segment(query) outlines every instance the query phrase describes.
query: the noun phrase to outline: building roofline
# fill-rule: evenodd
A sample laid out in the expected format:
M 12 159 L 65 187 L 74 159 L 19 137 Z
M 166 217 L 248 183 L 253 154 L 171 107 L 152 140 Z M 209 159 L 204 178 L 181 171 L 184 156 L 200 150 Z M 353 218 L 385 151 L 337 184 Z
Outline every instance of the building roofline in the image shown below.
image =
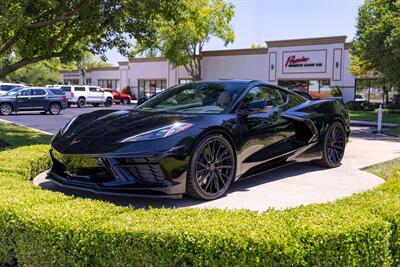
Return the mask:
M 224 56 L 246 55 L 248 55 L 267 54 L 269 50 L 265 47 L 266 48 L 253 48 L 237 49 L 217 50 L 203 51 L 202 53 L 202 57 Z
M 351 49 L 352 47 L 352 42 L 346 42 L 344 45 L 344 49 L 347 50 Z
M 166 58 L 164 57 L 145 57 L 141 58 L 134 58 L 129 61 L 130 62 L 138 63 L 147 62 L 159 62 L 166 61 Z
M 96 71 L 109 70 L 119 70 L 119 66 L 111 66 L 107 67 L 101 67 L 91 68 L 87 70 L 88 72 L 92 71 Z
M 79 73 L 79 70 L 61 70 L 63 71 L 58 71 L 61 73 Z
M 267 45 L 268 48 L 275 47 L 299 46 L 312 45 L 330 44 L 339 43 L 345 43 L 347 36 L 342 35 L 344 36 L 336 36 L 324 37 L 310 38 L 294 39 L 280 40 L 266 41 Z

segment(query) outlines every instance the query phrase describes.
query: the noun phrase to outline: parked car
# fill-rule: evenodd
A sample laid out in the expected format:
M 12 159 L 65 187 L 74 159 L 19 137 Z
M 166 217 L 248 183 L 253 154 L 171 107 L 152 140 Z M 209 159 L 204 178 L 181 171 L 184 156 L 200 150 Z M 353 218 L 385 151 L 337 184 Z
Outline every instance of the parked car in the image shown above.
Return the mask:
M 40 111 L 43 113 L 49 112 L 50 114 L 55 115 L 59 114 L 61 110 L 67 108 L 67 98 L 62 90 L 45 88 L 25 87 L 27 88 L 16 88 L 9 91 L 4 95 L 0 97 L 0 114 L 5 116 L 10 115 L 14 112 L 25 111 Z
M 355 110 L 370 111 L 374 111 L 377 107 L 377 105 L 373 103 L 366 101 L 354 100 L 356 101 L 350 101 L 346 103 L 347 108 L 350 110 Z
M 25 86 L 23 84 L 9 83 L 0 83 L 0 96 L 5 94 L 9 91 L 15 88 L 20 88 Z
M 106 92 L 108 92 L 112 93 L 114 99 L 114 103 L 118 104 L 122 104 L 127 105 L 131 103 L 132 97 L 132 96 L 127 94 L 121 93 L 114 89 L 108 88 L 101 88 Z
M 223 196 L 231 184 L 239 180 L 293 161 L 314 160 L 320 165 L 331 168 L 340 166 L 350 133 L 349 116 L 344 104 L 336 99 L 329 99 L 308 101 L 295 93 L 262 81 L 234 80 L 230 81 L 205 81 L 181 85 L 170 88 L 149 99 L 136 109 L 118 111 L 112 110 L 82 114 L 69 121 L 52 140 L 51 156 L 53 165 L 47 177 L 63 187 L 84 190 L 106 195 L 167 197 L 178 198 L 185 194 L 204 200 L 211 200 Z
M 111 92 L 106 92 L 101 88 L 97 86 L 87 85 L 64 85 L 59 88 L 65 92 L 68 99 L 68 106 L 69 108 L 72 104 L 76 104 L 79 108 L 83 108 L 86 104 L 90 104 L 96 107 L 103 103 L 107 107 L 112 106 L 113 102 L 113 96 Z
M 363 95 L 357 94 L 355 96 L 355 101 L 362 101 L 360 102 L 366 101 Z

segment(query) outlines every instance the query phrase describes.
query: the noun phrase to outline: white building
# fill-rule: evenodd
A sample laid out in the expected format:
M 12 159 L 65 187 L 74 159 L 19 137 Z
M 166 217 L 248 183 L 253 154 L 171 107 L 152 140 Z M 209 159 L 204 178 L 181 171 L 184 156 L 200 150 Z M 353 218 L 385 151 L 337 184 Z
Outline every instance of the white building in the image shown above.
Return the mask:
M 227 79 L 247 79 L 262 80 L 291 89 L 300 89 L 315 93 L 329 93 L 331 87 L 338 86 L 342 91 L 345 102 L 353 100 L 355 93 L 355 77 L 348 71 L 349 63 L 349 49 L 352 43 L 346 43 L 346 36 L 270 41 L 266 42 L 267 48 L 244 49 L 209 51 L 202 52 L 202 76 L 203 80 Z M 86 83 L 119 89 L 127 85 L 131 86 L 133 93 L 137 96 L 149 95 L 174 85 L 190 81 L 191 77 L 183 68 L 174 68 L 165 58 L 159 57 L 152 58 L 138 58 L 128 62 L 119 62 L 119 67 L 96 68 L 87 72 L 85 76 Z M 83 83 L 82 75 L 77 71 L 61 72 L 61 83 Z

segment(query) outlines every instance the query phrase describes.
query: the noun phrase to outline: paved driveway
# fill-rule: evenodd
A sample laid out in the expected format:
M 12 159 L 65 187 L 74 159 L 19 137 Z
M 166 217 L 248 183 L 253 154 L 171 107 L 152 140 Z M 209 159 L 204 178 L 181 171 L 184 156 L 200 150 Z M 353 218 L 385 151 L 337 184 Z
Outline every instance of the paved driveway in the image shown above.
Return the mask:
M 90 193 L 73 190 L 64 189 L 45 179 L 45 175 L 41 175 L 34 179 L 34 183 L 50 190 L 59 191 L 69 194 L 83 197 L 99 199 L 114 203 L 118 205 L 129 205 L 140 208 L 153 207 L 184 207 L 234 209 L 246 209 L 260 211 L 264 211 L 271 207 L 281 209 L 305 204 L 327 202 L 334 200 L 370 189 L 384 182 L 382 179 L 359 169 L 378 163 L 386 161 L 400 156 L 400 140 L 370 133 L 367 128 L 352 128 L 353 132 L 345 154 L 342 166 L 334 169 L 326 169 L 315 166 L 309 163 L 296 163 L 268 173 L 261 174 L 255 177 L 233 184 L 226 196 L 216 200 L 207 202 L 195 200 L 188 197 L 178 200 L 111 197 L 107 196 L 100 196 Z
M 77 115 L 90 112 L 101 109 L 132 109 L 135 105 L 114 105 L 111 107 L 99 107 L 95 108 L 89 105 L 84 108 L 78 108 L 74 106 L 70 108 L 61 111 L 60 115 L 43 115 L 38 112 L 18 112 L 17 114 L 13 114 L 9 116 L 1 116 L 0 119 L 1 119 L 17 124 L 22 125 L 33 128 L 53 134 L 55 134 L 70 120 Z

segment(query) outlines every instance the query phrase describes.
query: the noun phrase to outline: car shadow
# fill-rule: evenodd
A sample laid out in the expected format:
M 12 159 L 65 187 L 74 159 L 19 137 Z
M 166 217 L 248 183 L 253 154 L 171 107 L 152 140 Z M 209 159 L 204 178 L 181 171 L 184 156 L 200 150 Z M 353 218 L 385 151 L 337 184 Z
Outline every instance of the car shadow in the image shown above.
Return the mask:
M 369 140 L 377 141 L 394 142 L 400 142 L 400 138 L 398 137 L 390 136 L 382 134 L 377 134 L 376 132 L 376 128 L 366 127 L 352 127 L 351 134 L 351 138 L 355 138 Z
M 111 203 L 120 206 L 149 209 L 150 208 L 178 208 L 191 207 L 205 203 L 208 201 L 199 200 L 186 196 L 180 199 L 132 197 L 126 197 L 101 195 L 90 192 L 64 188 L 56 184 L 49 180 L 45 180 L 37 184 L 44 189 L 62 193 L 71 196 L 83 198 L 99 200 Z M 249 191 L 254 187 L 270 183 L 282 179 L 307 173 L 325 170 L 324 168 L 318 167 L 310 163 L 293 163 L 273 170 L 255 175 L 245 179 L 242 179 L 231 185 L 231 186 L 225 195 L 221 197 L 221 201 L 224 198 L 229 198 L 229 195 L 235 192 L 242 192 Z

